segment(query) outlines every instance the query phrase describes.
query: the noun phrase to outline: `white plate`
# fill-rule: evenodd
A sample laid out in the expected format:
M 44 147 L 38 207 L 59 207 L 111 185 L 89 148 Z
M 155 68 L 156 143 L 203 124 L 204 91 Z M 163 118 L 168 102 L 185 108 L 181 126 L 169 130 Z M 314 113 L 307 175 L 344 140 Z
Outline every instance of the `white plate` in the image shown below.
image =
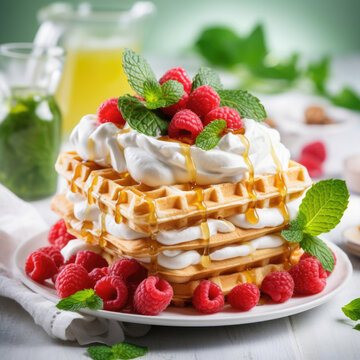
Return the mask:
M 337 264 L 334 271 L 328 279 L 326 288 L 320 293 L 312 296 L 300 297 L 294 297 L 282 304 L 266 304 L 261 306 L 257 306 L 248 312 L 241 312 L 235 311 L 229 306 L 225 306 L 223 311 L 215 314 L 205 315 L 200 314 L 194 308 L 180 308 L 170 307 L 160 314 L 156 316 L 149 316 L 130 314 L 100 310 L 101 311 L 94 311 L 85 309 L 81 312 L 91 315 L 120 321 L 144 324 L 171 326 L 187 326 L 191 327 L 214 326 L 232 325 L 258 322 L 280 318 L 302 312 L 313 308 L 326 302 L 335 295 L 343 288 L 350 278 L 352 273 L 352 266 L 346 254 L 338 247 L 332 243 L 328 243 L 329 247 L 333 250 L 337 258 Z M 33 281 L 26 276 L 24 269 L 25 260 L 31 252 L 42 246 L 46 245 L 46 241 L 47 233 L 43 233 L 29 240 L 21 245 L 17 250 L 14 258 L 15 268 L 17 275 L 23 283 L 35 292 L 56 303 L 59 301 L 54 288 L 49 282 L 47 285 L 41 285 Z

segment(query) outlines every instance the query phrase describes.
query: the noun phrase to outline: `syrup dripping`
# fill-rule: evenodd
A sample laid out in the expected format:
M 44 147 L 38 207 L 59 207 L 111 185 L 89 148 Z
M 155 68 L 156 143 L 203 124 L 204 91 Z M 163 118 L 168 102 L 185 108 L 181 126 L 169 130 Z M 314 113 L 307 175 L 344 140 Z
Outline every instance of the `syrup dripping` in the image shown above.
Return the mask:
M 88 189 L 87 200 L 89 205 L 94 204 L 94 200 L 92 194 L 95 186 L 98 184 L 99 178 L 97 175 L 95 175 L 92 180 L 91 184 Z
M 278 207 L 282 214 L 284 219 L 284 224 L 288 223 L 290 219 L 289 214 L 289 212 L 286 203 L 287 187 L 284 178 L 283 171 L 282 171 L 280 162 L 276 154 L 271 140 L 269 136 L 269 140 L 271 145 L 271 154 L 275 164 L 277 173 L 276 174 L 276 185 L 280 194 L 280 201 Z
M 183 154 L 185 158 L 185 162 L 186 166 L 190 179 L 189 184 L 189 188 L 195 192 L 196 196 L 196 200 L 194 204 L 202 213 L 202 221 L 200 225 L 203 241 L 204 239 L 204 246 L 203 253 L 200 260 L 200 264 L 205 268 L 209 267 L 211 263 L 210 254 L 210 232 L 209 227 L 207 221 L 207 215 L 206 211 L 207 209 L 206 205 L 204 201 L 204 191 L 202 187 L 196 186 L 196 173 L 197 175 L 196 167 L 193 160 L 191 156 L 191 148 L 188 144 L 180 143 L 181 149 Z
M 245 152 L 243 153 L 243 157 L 245 162 L 248 167 L 249 178 L 246 184 L 246 187 L 248 195 L 251 200 L 251 202 L 245 214 L 245 216 L 248 222 L 253 225 L 257 224 L 259 220 L 259 217 L 255 207 L 256 203 L 256 196 L 254 186 L 254 170 L 253 165 L 249 157 L 249 149 L 250 147 L 248 139 L 242 134 L 238 134 L 241 141 L 245 147 Z
M 107 245 L 107 242 L 105 238 L 104 239 L 104 235 L 106 232 L 106 224 L 105 220 L 106 216 L 106 213 L 103 212 L 101 215 L 101 227 L 99 241 L 99 245 L 102 249 L 103 248 Z
M 94 243 L 94 239 L 92 234 L 88 231 L 93 229 L 93 223 L 88 221 L 84 221 L 81 228 L 81 235 L 85 240 L 86 242 L 90 244 Z
M 80 177 L 81 175 L 81 169 L 82 165 L 80 162 L 75 168 L 73 176 L 71 181 L 70 188 L 73 193 L 76 193 L 78 190 L 78 188 L 75 183 L 76 179 Z

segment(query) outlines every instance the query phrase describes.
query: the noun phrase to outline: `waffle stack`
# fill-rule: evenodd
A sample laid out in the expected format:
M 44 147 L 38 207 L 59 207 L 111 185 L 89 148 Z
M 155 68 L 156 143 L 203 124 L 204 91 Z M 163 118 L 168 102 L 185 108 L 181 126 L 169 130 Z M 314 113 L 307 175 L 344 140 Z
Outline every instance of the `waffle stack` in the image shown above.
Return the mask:
M 78 238 L 103 248 L 104 255 L 110 263 L 124 256 L 138 259 L 148 269 L 150 274 L 156 274 L 170 282 L 174 290 L 173 304 L 181 306 L 191 299 L 193 291 L 201 280 L 208 279 L 219 285 L 226 295 L 235 285 L 248 281 L 260 285 L 263 279 L 268 273 L 286 268 L 298 258 L 297 245 L 284 241 L 279 246 L 259 249 L 253 248 L 251 241 L 268 234 L 277 234 L 289 220 L 286 203 L 298 198 L 312 183 L 305 168 L 292 160 L 287 170 L 255 177 L 250 173 L 239 183 L 226 183 L 199 187 L 193 184 L 181 184 L 168 186 L 152 187 L 135 182 L 128 173 L 118 173 L 110 167 L 104 168 L 92 161 L 83 161 L 74 151 L 60 154 L 56 166 L 57 172 L 67 180 L 69 192 L 74 193 L 91 207 L 99 211 L 99 220 L 96 225 L 93 221 L 79 220 L 74 213 L 74 204 L 64 193 L 55 197 L 51 206 L 65 221 L 68 227 L 68 231 Z M 267 227 L 259 229 L 242 229 L 224 220 L 225 225 L 231 230 L 210 235 L 208 223 L 213 219 L 223 219 L 236 214 L 245 214 L 249 222 L 256 221 L 256 209 L 278 207 L 284 218 L 284 223 L 276 227 Z M 188 252 L 199 256 L 199 261 L 182 268 L 169 268 L 159 264 L 159 256 L 168 252 L 175 254 Z M 159 234 L 191 227 L 201 227 L 201 237 L 184 242 L 165 243 L 158 241 Z M 122 239 L 107 231 L 105 218 L 109 217 L 140 235 L 138 239 Z M 246 245 L 253 249 L 246 255 L 211 261 L 212 253 L 226 247 Z

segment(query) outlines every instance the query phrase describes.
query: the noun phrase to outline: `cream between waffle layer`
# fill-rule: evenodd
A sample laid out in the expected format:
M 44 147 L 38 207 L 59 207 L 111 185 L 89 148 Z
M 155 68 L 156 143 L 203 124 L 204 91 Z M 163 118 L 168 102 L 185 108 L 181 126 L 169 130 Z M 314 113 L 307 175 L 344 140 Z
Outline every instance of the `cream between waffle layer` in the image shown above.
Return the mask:
M 263 174 L 275 174 L 280 164 L 282 171 L 288 168 L 290 157 L 290 153 L 280 141 L 279 133 L 275 129 L 270 129 L 250 119 L 242 119 L 246 132 L 246 139 L 240 135 L 230 133 L 222 137 L 217 146 L 210 151 L 205 151 L 193 145 L 188 150 L 194 164 L 195 174 L 189 173 L 183 147 L 177 142 L 162 141 L 153 137 L 147 136 L 129 128 L 119 130 L 113 123 L 98 124 L 96 115 L 85 115 L 71 134 L 71 139 L 76 151 L 83 160 L 91 160 L 104 167 L 112 166 L 113 169 L 120 173 L 127 171 L 136 182 L 151 186 L 155 186 L 179 184 L 192 182 L 201 185 L 218 184 L 227 182 L 236 183 L 242 180 L 250 168 L 244 156 L 246 152 L 253 168 L 254 175 Z M 279 165 L 274 161 L 273 154 L 278 159 Z
M 283 239 L 277 235 L 266 235 L 251 241 L 245 244 L 228 246 L 214 251 L 210 253 L 210 260 L 215 261 L 220 261 L 232 258 L 250 255 L 254 250 L 278 247 L 284 244 Z M 81 230 L 83 220 L 91 221 L 95 224 L 91 231 L 95 234 L 101 231 L 101 211 L 94 205 L 88 205 L 87 200 L 78 194 L 67 192 L 67 198 L 74 203 L 74 217 L 80 221 L 72 227 L 77 227 Z M 167 250 L 157 255 L 157 263 L 161 266 L 168 269 L 182 269 L 188 266 L 199 264 L 201 260 L 201 256 L 198 251 L 193 250 L 187 251 L 172 250 Z M 258 209 L 259 215 L 259 220 L 257 224 L 250 224 L 243 213 L 228 218 L 239 223 L 245 224 L 238 227 L 249 228 L 272 227 L 278 226 L 285 221 L 280 211 L 276 208 L 270 208 L 266 209 Z M 177 230 L 161 231 L 157 234 L 157 241 L 165 245 L 174 245 L 202 238 L 202 233 L 200 225 Z M 122 239 L 133 240 L 146 237 L 148 236 L 134 231 L 125 224 L 121 223 L 117 224 L 112 216 L 106 215 L 105 220 L 105 228 L 108 233 Z M 212 219 L 207 220 L 210 236 L 219 233 L 233 232 L 236 228 L 226 221 Z M 287 204 L 289 212 L 290 219 L 295 218 L 300 204 L 300 199 L 295 199 Z M 74 253 L 80 250 L 78 241 L 74 241 L 69 243 L 64 252 L 69 257 Z M 142 262 L 149 263 L 151 258 L 139 258 L 138 260 Z M 88 244 L 84 243 L 84 250 L 88 250 Z

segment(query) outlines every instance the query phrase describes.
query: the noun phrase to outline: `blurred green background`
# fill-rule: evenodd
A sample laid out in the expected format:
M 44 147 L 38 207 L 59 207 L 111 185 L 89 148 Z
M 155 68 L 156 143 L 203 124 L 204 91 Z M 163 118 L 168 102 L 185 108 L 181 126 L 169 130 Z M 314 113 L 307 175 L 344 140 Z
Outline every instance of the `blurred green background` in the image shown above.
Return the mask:
M 151 29 L 147 34 L 144 45 L 144 52 L 171 55 L 175 55 L 187 49 L 195 40 L 201 29 L 208 25 L 215 24 L 226 24 L 241 32 L 248 32 L 258 22 L 264 23 L 269 46 L 279 57 L 295 50 L 309 57 L 320 54 L 339 54 L 359 52 L 360 48 L 359 36 L 360 32 L 360 23 L 359 19 L 360 7 L 360 0 L 307 0 L 297 1 L 275 0 L 246 0 L 153 0 L 157 7 L 157 13 L 152 22 Z M 48 0 L 0 0 L 0 43 L 16 41 L 31 41 L 38 27 L 36 16 L 36 10 L 54 1 Z M 135 1 L 112 0 L 94 1 L 89 2 L 102 7 L 127 6 Z M 80 3 L 79 0 L 72 3 Z

